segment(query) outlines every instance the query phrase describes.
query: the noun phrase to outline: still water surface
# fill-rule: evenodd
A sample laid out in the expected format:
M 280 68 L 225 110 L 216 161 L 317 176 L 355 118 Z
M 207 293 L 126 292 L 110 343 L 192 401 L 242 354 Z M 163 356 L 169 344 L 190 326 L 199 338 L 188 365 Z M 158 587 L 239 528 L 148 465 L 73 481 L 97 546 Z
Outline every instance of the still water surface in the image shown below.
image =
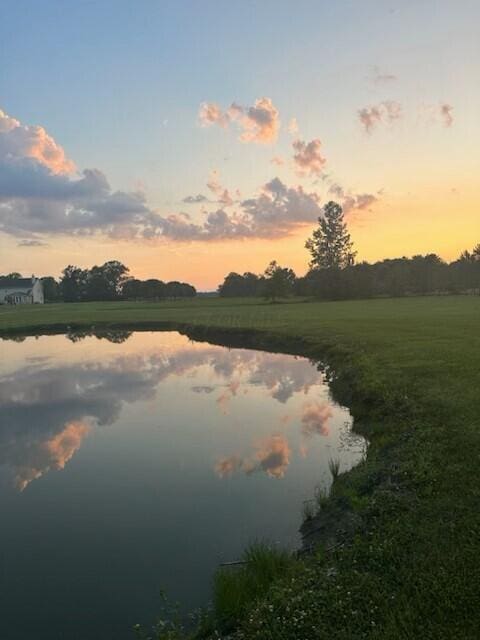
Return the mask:
M 328 458 L 340 458 L 342 472 L 357 462 L 362 453 L 363 441 L 350 433 L 351 420 L 348 410 L 333 402 L 321 372 L 307 359 L 192 342 L 176 332 L 139 333 L 98 337 L 52 336 L 0 342 L 0 637 L 6 640 L 98 640 L 132 638 L 131 625 L 152 620 L 159 608 L 160 589 L 189 609 L 207 603 L 212 572 L 220 562 L 237 559 L 247 544 L 258 538 L 294 548 L 297 544 L 302 502 L 312 497 L 315 485 L 329 486 Z

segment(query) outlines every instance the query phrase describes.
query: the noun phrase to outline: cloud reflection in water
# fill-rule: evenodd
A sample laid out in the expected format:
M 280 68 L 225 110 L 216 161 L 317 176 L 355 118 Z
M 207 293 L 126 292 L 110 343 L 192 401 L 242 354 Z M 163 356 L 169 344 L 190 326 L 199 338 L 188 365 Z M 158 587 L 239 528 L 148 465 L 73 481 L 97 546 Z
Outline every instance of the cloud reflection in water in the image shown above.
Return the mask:
M 81 345 L 74 344 L 67 348 L 68 360 L 64 361 L 52 353 L 46 358 L 45 348 L 35 351 L 39 344 L 60 338 L 28 339 L 14 348 L 25 350 L 24 364 L 13 371 L 0 372 L 0 465 L 8 468 L 16 488 L 23 490 L 33 481 L 49 471 L 62 469 L 78 450 L 86 436 L 97 426 L 114 424 L 119 418 L 125 405 L 154 400 L 162 393 L 162 381 L 188 376 L 192 381 L 185 393 L 193 393 L 218 406 L 217 413 L 239 417 L 230 404 L 247 395 L 251 404 L 265 402 L 265 398 L 286 407 L 293 398 L 305 398 L 302 405 L 297 402 L 280 416 L 276 416 L 269 435 L 257 436 L 251 442 L 241 445 L 242 452 L 218 456 L 213 464 L 215 473 L 220 477 L 226 477 L 239 470 L 247 475 L 262 472 L 273 478 L 283 478 L 292 456 L 292 442 L 289 436 L 298 421 L 302 436 L 308 439 L 315 435 L 328 435 L 328 424 L 333 414 L 329 397 L 311 398 L 312 392 L 325 394 L 322 375 L 308 360 L 290 356 L 238 349 L 230 350 L 205 343 L 192 343 L 171 333 L 156 334 L 148 343 L 132 349 L 118 341 L 109 339 L 109 345 L 87 336 Z M 89 341 L 95 343 L 95 350 L 86 357 L 80 357 Z

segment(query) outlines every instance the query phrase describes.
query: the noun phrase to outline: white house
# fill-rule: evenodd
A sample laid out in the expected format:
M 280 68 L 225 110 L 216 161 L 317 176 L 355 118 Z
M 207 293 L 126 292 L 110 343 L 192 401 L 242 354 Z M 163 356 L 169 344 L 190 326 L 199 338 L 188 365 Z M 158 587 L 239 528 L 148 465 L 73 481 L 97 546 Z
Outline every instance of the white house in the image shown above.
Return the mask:
M 0 278 L 0 304 L 44 304 L 43 282 L 38 278 L 33 276 L 30 278 Z

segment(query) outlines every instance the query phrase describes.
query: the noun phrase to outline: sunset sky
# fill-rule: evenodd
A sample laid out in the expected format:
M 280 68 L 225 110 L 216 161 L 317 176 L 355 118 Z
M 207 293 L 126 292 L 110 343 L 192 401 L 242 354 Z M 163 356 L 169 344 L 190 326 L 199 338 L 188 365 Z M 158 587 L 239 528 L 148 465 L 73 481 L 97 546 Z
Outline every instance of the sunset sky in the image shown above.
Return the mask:
M 125 262 L 135 276 L 189 281 L 201 290 L 214 289 L 229 271 L 262 271 L 273 258 L 303 275 L 309 259 L 304 246 L 324 203 L 331 199 L 342 203 L 360 261 L 435 251 L 448 261 L 480 241 L 480 3 L 476 0 L 259 1 L 254 2 L 119 0 L 18 0 L 0 7 L 0 272 L 58 276 L 67 263 L 87 267 L 115 258 Z

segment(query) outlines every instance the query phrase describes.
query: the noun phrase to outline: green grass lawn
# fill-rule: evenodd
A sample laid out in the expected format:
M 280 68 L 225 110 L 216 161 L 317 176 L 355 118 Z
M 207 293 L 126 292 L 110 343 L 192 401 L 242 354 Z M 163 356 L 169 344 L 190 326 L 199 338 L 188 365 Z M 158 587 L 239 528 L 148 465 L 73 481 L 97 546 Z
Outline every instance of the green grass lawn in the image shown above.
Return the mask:
M 341 475 L 334 485 L 333 500 L 356 513 L 359 523 L 356 535 L 330 550 L 324 550 L 298 563 L 286 577 L 276 579 L 264 597 L 253 604 L 240 622 L 238 637 L 274 640 L 379 638 L 384 639 L 463 639 L 480 637 L 480 297 L 451 296 L 323 303 L 297 302 L 270 304 L 257 300 L 202 299 L 171 303 L 92 303 L 0 308 L 0 335 L 74 328 L 142 325 L 146 328 L 167 323 L 185 328 L 193 335 L 214 340 L 304 354 L 327 362 L 335 373 L 332 386 L 335 397 L 352 409 L 356 428 L 371 441 L 367 459 L 347 475 Z

